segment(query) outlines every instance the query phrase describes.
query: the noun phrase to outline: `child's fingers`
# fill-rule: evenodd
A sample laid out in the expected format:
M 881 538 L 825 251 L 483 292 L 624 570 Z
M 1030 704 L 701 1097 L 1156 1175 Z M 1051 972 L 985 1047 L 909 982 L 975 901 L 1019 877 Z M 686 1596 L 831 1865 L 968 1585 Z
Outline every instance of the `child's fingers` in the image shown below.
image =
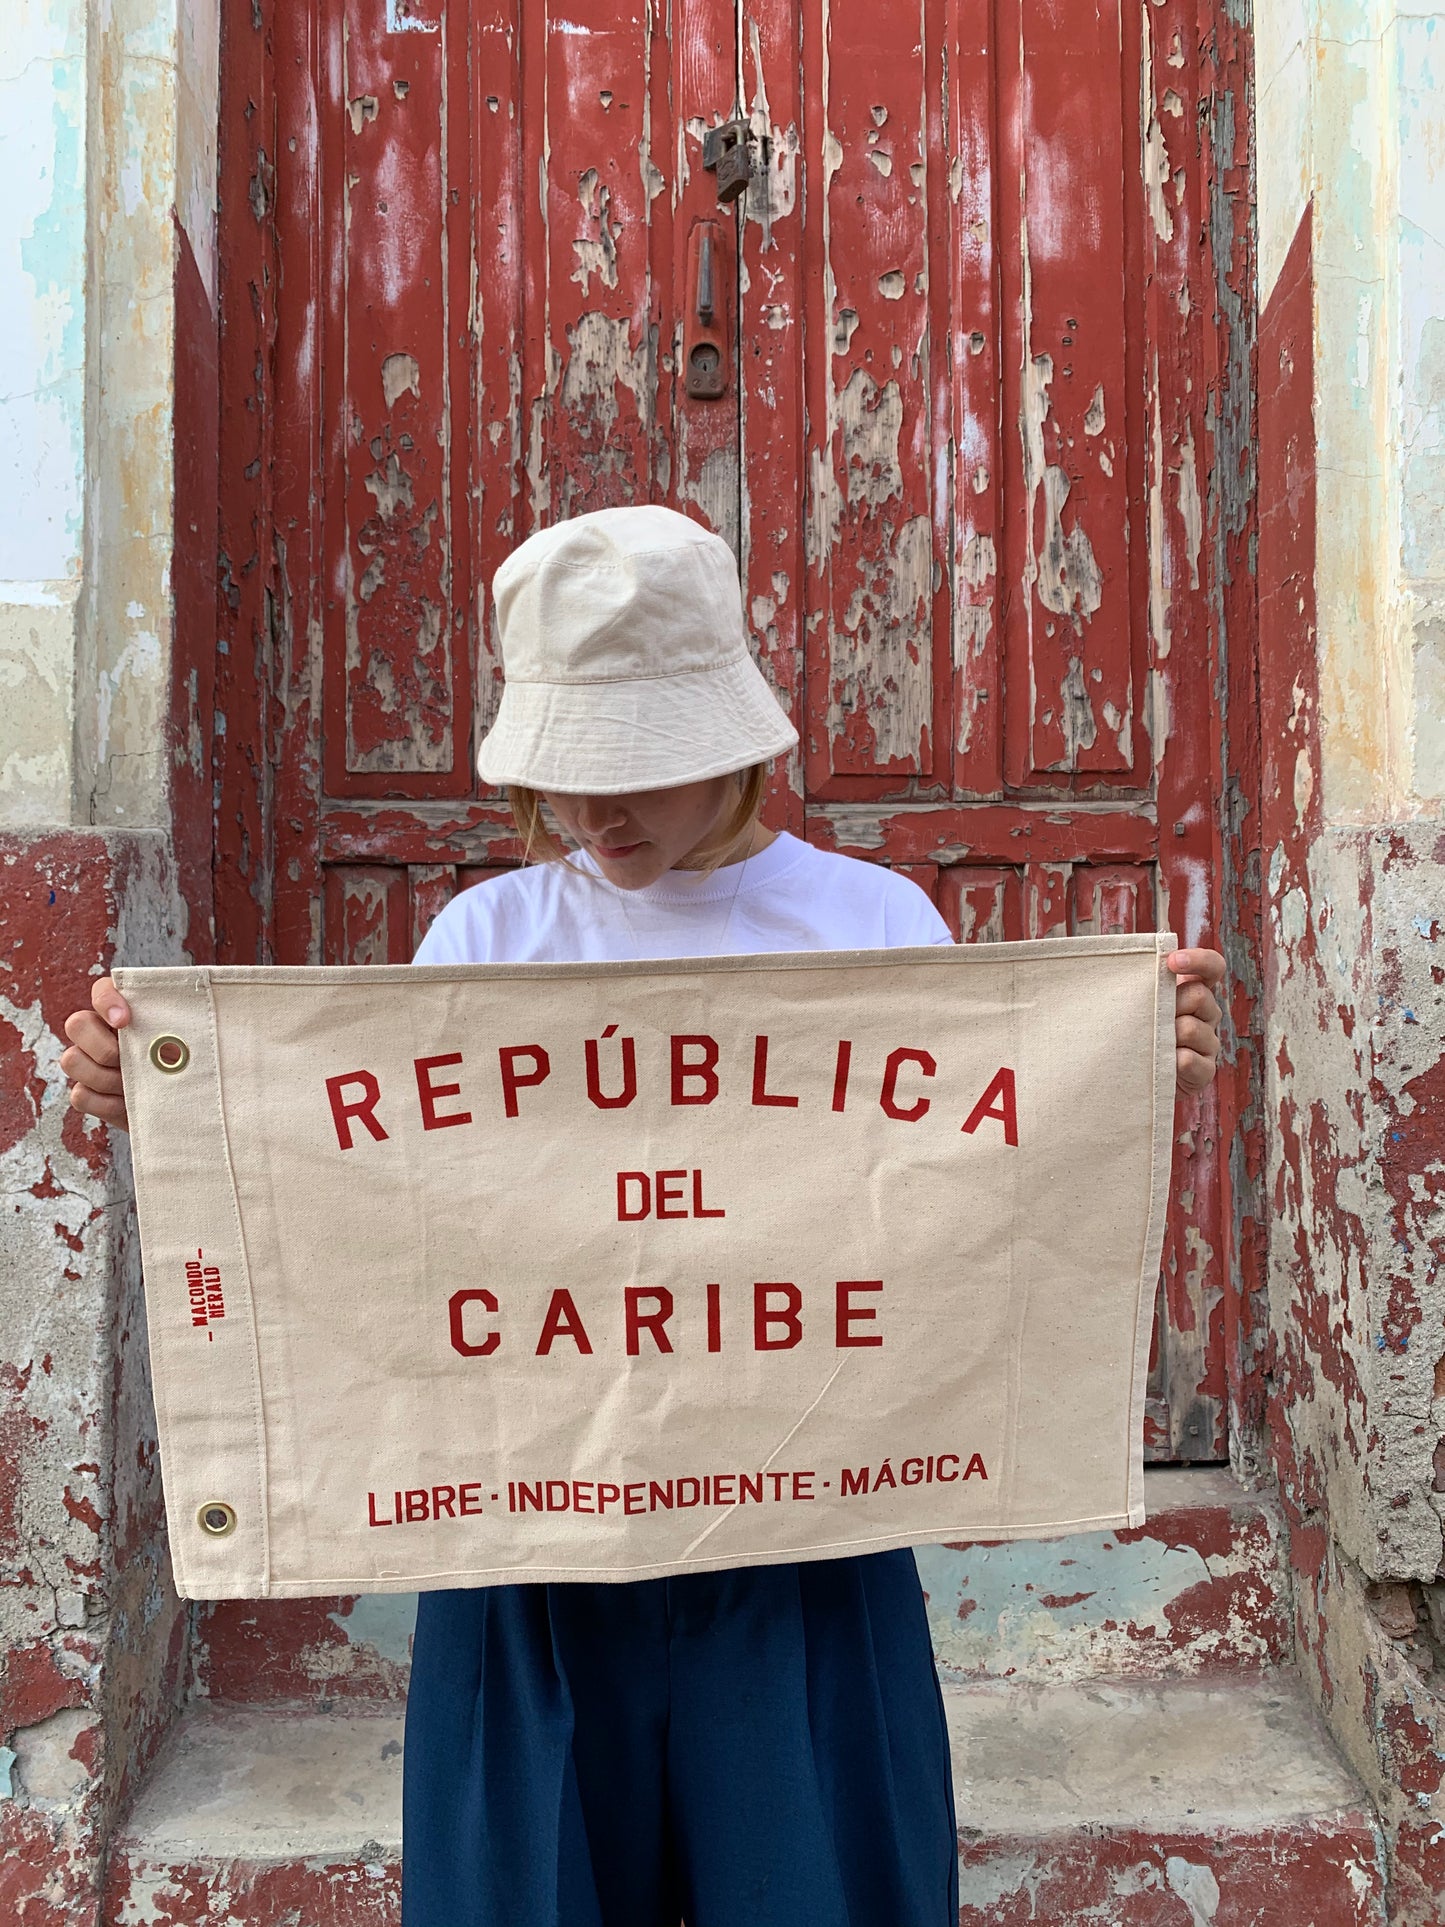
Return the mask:
M 1165 960 L 1167 968 L 1179 978 L 1195 978 L 1211 986 L 1223 983 L 1225 972 L 1225 960 L 1221 953 L 1208 948 L 1183 948 L 1170 953 Z
M 1178 1088 L 1188 1093 L 1196 1093 L 1205 1089 L 1212 1081 L 1215 1074 L 1215 1064 L 1212 1057 L 1207 1058 L 1190 1049 L 1180 1048 L 1176 1050 L 1176 1079 Z
M 65 1020 L 64 1030 L 71 1043 L 95 1064 L 111 1069 L 118 1067 L 120 1060 L 119 1046 L 114 1029 L 104 1020 L 92 1011 L 78 1011 Z M 64 1052 L 61 1063 L 64 1069 Z
M 79 1112 L 95 1116 L 110 1126 L 128 1131 L 128 1115 L 124 1098 L 93 1090 L 83 1084 L 72 1085 L 68 1101 Z
M 1176 990 L 1176 1014 L 1180 1016 L 1188 1015 L 1199 1017 L 1210 1023 L 1217 1024 L 1222 1016 L 1221 1006 L 1205 984 L 1197 979 L 1178 983 Z
M 121 1071 L 97 1061 L 78 1045 L 72 1045 L 62 1052 L 58 1061 L 61 1069 L 73 1084 L 103 1095 L 120 1095 L 124 1092 Z
M 96 981 L 92 989 L 92 1007 L 99 1017 L 113 1029 L 122 1028 L 131 1021 L 130 1008 L 110 977 L 106 976 Z
M 1177 1047 L 1191 1052 L 1207 1060 L 1211 1066 L 1219 1053 L 1220 1045 L 1218 1035 L 1213 1026 L 1197 1018 L 1185 1016 L 1176 1019 L 1175 1031 Z

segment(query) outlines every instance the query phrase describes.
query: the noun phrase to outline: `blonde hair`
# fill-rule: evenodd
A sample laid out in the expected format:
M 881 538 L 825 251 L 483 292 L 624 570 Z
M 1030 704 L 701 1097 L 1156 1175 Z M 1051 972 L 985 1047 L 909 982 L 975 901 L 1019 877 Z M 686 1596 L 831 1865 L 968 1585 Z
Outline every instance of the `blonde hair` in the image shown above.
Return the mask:
M 739 791 L 737 803 L 725 822 L 693 852 L 695 869 L 706 873 L 723 866 L 750 837 L 765 799 L 768 771 L 766 763 L 755 764 L 737 773 Z M 528 787 L 509 785 L 507 791 L 510 808 L 522 843 L 524 862 L 553 862 L 566 858 L 566 848 L 545 820 L 542 794 Z

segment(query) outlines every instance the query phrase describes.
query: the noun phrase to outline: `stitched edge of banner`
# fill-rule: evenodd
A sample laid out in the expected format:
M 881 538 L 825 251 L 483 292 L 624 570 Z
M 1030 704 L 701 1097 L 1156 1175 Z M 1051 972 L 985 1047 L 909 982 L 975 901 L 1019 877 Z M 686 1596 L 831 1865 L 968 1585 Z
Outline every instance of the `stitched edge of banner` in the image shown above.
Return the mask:
M 252 1382 L 252 1423 L 256 1447 L 258 1480 L 261 1502 L 260 1543 L 262 1596 L 271 1596 L 269 1466 L 258 1331 L 256 1321 L 250 1262 L 235 1177 L 224 1104 L 218 1026 L 211 969 L 202 970 L 215 1071 L 215 1086 L 221 1141 L 238 1251 L 243 1275 Z
M 334 987 L 415 980 L 418 974 L 431 981 L 575 979 L 604 975 L 618 977 L 714 974 L 755 974 L 761 971 L 822 971 L 921 965 L 953 969 L 1093 955 L 1158 953 L 1159 937 L 1153 933 L 1031 939 L 1020 942 L 910 946 L 887 949 L 762 953 L 733 956 L 519 963 L 280 966 L 222 965 L 205 967 L 207 981 L 240 984 L 270 983 L 289 988 L 324 982 Z M 136 980 L 195 977 L 193 968 L 134 969 Z
M 146 1226 L 150 1218 L 149 1178 L 142 1173 L 141 1161 L 132 1147 L 131 1164 L 137 1226 L 141 1248 L 141 1287 L 146 1308 L 146 1327 L 152 1394 L 157 1423 L 157 1443 L 173 1579 L 180 1597 L 186 1597 L 185 1553 L 178 1520 L 173 1516 L 170 1491 L 165 1478 L 167 1442 L 171 1435 L 169 1389 L 170 1376 L 163 1361 L 166 1343 L 162 1319 L 152 1315 L 149 1300 L 144 1298 L 147 1287 L 145 1259 Z M 125 1026 L 119 1034 L 123 1092 L 129 1110 L 141 1076 L 142 1053 L 132 1026 Z M 125 995 L 127 971 L 118 965 L 111 972 L 118 989 Z M 130 1121 L 133 1134 L 141 1111 L 138 1103 Z M 127 1058 L 132 1075 L 131 1093 L 126 1091 Z
M 337 1594 L 400 1593 L 448 1589 L 481 1589 L 499 1585 L 541 1583 L 633 1583 L 655 1578 L 732 1570 L 738 1566 L 738 1553 L 732 1549 L 695 1561 L 664 1560 L 631 1567 L 602 1566 L 508 1565 L 389 1575 L 351 1573 L 302 1582 L 280 1581 L 263 1596 L 271 1598 L 327 1598 Z M 805 1563 L 925 1545 L 999 1543 L 1027 1540 L 1039 1541 L 1089 1532 L 1128 1529 L 1129 1513 L 1117 1511 L 1074 1520 L 1044 1521 L 1009 1528 L 976 1520 L 794 1547 L 777 1548 L 749 1556 L 748 1566 Z M 262 1595 L 247 1593 L 197 1595 L 206 1598 L 254 1598 Z
M 1140 1526 L 1145 1523 L 1143 1487 L 1143 1431 L 1146 1415 L 1148 1370 L 1154 1301 L 1157 1296 L 1172 1177 L 1174 1064 L 1172 1047 L 1174 1013 L 1162 994 L 1169 975 L 1162 959 L 1179 945 L 1173 933 L 1165 932 L 1154 935 L 1156 965 L 1154 980 L 1154 1072 L 1152 1092 L 1150 1193 L 1139 1275 L 1134 1352 L 1128 1415 L 1128 1496 L 1129 1525 Z
M 1004 1470 L 999 1501 L 1001 1509 L 1007 1510 L 1013 1501 L 1018 1482 L 1017 1455 L 1023 1387 L 1020 1353 L 1031 1295 L 1032 1268 L 1025 1266 L 1023 1282 L 1019 1284 L 1016 1263 L 1016 1239 L 1004 1239 L 1006 1254 L 1005 1302 L 1012 1308 L 1006 1356 L 1004 1424 L 1000 1447 Z M 1008 1043 L 1010 1063 L 1018 1063 L 1018 959 L 1010 960 L 1009 981 L 1010 1034 Z M 1019 1191 L 1016 1161 L 1010 1160 L 1008 1181 L 1011 1209 L 1016 1207 Z
M 220 966 L 129 970 L 132 980 L 198 982 L 205 991 L 216 1062 L 217 1098 L 233 1215 L 245 1278 L 262 1502 L 262 1588 L 235 1594 L 180 1588 L 184 1597 L 312 1597 L 350 1591 L 403 1591 L 453 1582 L 472 1586 L 522 1580 L 625 1580 L 687 1570 L 720 1570 L 735 1564 L 736 1553 L 696 1562 L 662 1561 L 639 1567 L 518 1566 L 388 1578 L 378 1574 L 271 1584 L 269 1482 L 257 1331 L 249 1265 L 224 1114 L 213 985 L 223 983 L 298 987 L 313 983 L 375 985 L 378 981 L 415 982 L 417 970 L 431 980 L 526 979 L 687 975 L 752 975 L 762 971 L 907 965 L 1020 964 L 1074 956 L 1152 953 L 1157 960 L 1154 983 L 1155 1074 L 1152 1094 L 1150 1199 L 1136 1305 L 1136 1342 L 1129 1401 L 1127 1510 L 1080 1520 L 1005 1526 L 985 1524 L 940 1526 L 768 1552 L 749 1563 L 777 1563 L 975 1536 L 1009 1540 L 1142 1525 L 1142 1428 L 1145 1410 L 1150 1326 L 1144 1315 L 1157 1288 L 1170 1180 L 1173 1055 L 1163 1047 L 1163 955 L 1175 946 L 1172 935 L 1147 933 L 1122 937 L 1043 939 L 1014 944 L 915 947 L 882 951 L 759 954 L 736 958 L 651 959 L 527 965 L 300 967 Z

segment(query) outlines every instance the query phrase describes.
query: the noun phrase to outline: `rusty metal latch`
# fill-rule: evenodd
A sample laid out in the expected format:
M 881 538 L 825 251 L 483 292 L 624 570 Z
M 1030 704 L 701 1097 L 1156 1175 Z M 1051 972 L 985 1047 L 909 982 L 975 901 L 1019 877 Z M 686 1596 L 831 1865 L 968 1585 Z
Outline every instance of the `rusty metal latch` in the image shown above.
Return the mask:
M 696 223 L 688 238 L 688 302 L 683 322 L 684 383 L 687 396 L 695 400 L 717 400 L 727 393 L 731 355 L 729 337 L 729 304 L 724 276 L 730 238 L 724 223 L 710 217 Z
M 718 201 L 725 205 L 737 200 L 746 192 L 755 171 L 754 151 L 756 140 L 748 121 L 734 119 L 704 132 L 702 155 L 704 168 L 715 173 Z

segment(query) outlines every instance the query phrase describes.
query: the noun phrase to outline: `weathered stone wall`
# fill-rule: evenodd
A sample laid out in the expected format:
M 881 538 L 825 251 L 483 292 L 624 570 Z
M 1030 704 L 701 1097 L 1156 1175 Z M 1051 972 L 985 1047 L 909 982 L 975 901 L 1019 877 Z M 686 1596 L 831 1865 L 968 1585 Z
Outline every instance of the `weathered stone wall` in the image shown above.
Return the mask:
M 182 602 L 176 562 L 174 431 L 182 267 L 191 329 L 214 344 L 215 0 L 12 0 L 0 13 L 0 133 L 7 154 L 0 231 L 0 889 L 0 1275 L 0 1920 L 70 1927 L 96 1921 L 107 1830 L 181 1700 L 189 1622 L 169 1583 L 127 1147 L 67 1106 L 61 1024 L 118 954 L 133 962 L 180 961 L 205 933 L 189 933 L 169 816 L 188 767 L 184 716 L 173 718 Z
M 1445 1488 L 1445 1057 L 1445 681 L 1439 670 L 1445 591 L 1445 297 L 1445 38 L 1439 13 L 1330 2 L 1315 12 L 1270 0 L 1256 11 L 1260 327 L 1259 350 L 1261 826 L 1273 1441 L 1295 1572 L 1296 1647 L 1337 1738 L 1379 1804 L 1392 1846 L 1391 1918 L 1412 1925 L 1445 1918 L 1445 1630 L 1441 1488 Z
M 160 835 L 60 830 L 33 837 L 0 836 L 4 915 L 0 992 L 0 1303 L 0 1737 L 0 1919 L 69 1927 L 93 1919 L 107 1827 L 180 1699 L 188 1622 L 169 1580 L 128 1158 L 104 1130 L 69 1108 L 59 1062 L 63 1018 L 119 948 L 159 961 L 181 958 L 168 856 Z

